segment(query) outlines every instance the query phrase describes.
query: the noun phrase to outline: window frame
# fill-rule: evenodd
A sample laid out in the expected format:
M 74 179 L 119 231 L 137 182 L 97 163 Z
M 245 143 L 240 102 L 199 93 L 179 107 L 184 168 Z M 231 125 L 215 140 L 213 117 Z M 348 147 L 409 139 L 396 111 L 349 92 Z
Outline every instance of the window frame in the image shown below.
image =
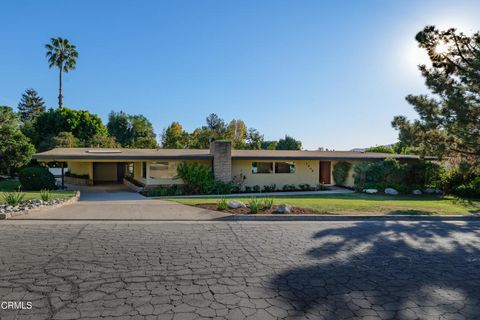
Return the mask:
M 272 161 L 254 161 L 256 162 L 251 162 L 251 170 L 252 174 L 274 174 L 274 162 Z M 271 172 L 258 172 L 258 164 L 261 163 L 271 164 Z M 255 167 L 257 172 L 254 172 L 254 164 L 256 164 Z
M 275 161 L 274 170 L 275 174 L 295 174 L 296 172 L 296 163 L 293 161 Z M 278 172 L 277 169 L 278 168 L 277 165 L 279 164 L 286 164 L 289 166 L 290 172 Z M 292 165 L 293 167 L 293 171 L 291 171 Z

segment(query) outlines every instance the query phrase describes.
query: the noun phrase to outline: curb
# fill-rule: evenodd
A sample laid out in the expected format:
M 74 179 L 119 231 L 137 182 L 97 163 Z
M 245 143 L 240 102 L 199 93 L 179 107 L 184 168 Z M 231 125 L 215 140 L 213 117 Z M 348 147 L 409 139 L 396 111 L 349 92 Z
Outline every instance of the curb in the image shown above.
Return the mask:
M 232 215 L 221 220 L 230 221 L 480 221 L 480 216 L 461 216 L 459 215 L 447 216 L 410 215 L 394 216 L 380 216 L 376 215 L 370 216 L 346 215 L 268 215 Z
M 11 212 L 0 214 L 0 220 L 3 220 L 12 218 L 18 216 L 36 212 L 41 212 L 46 211 L 52 209 L 58 208 L 75 203 L 79 200 L 80 196 L 80 191 L 76 191 L 75 195 L 64 202 L 53 205 L 36 208 L 22 211 L 15 212 Z

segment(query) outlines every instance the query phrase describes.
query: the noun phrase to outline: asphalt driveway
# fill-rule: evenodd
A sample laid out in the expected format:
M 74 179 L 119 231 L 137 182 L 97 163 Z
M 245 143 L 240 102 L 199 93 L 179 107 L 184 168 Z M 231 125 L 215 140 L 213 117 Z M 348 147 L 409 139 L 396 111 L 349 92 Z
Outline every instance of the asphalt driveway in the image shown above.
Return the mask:
M 222 219 L 230 215 L 214 211 L 184 205 L 173 202 L 163 200 L 149 199 L 137 193 L 131 191 L 122 185 L 103 185 L 105 186 L 84 187 L 80 190 L 81 194 L 80 201 L 76 203 L 58 208 L 44 210 L 14 217 L 10 219 L 23 220 L 29 219 L 32 220 L 162 220 L 166 221 L 177 220 L 211 220 Z

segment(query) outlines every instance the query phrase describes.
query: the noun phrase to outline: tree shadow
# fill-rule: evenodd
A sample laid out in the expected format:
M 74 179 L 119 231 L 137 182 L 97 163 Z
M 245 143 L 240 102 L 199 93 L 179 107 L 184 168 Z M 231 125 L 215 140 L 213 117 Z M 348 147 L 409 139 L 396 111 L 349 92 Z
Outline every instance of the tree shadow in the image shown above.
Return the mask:
M 359 318 L 370 316 L 385 319 L 446 319 L 462 316 L 468 319 L 480 317 L 480 225 L 473 222 L 458 224 L 435 222 L 400 223 L 396 222 L 376 222 L 372 223 L 359 223 L 327 229 L 316 233 L 313 238 L 317 243 L 315 248 L 308 250 L 305 254 L 304 266 L 295 266 L 275 277 L 272 282 L 274 288 L 298 313 L 298 318 L 332 319 Z

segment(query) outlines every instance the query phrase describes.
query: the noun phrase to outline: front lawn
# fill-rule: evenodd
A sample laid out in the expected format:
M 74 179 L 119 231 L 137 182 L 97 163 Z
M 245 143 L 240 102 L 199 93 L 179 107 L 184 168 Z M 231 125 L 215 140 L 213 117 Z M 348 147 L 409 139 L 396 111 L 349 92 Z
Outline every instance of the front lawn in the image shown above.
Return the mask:
M 480 200 L 463 200 L 449 196 L 402 196 L 370 195 L 358 193 L 350 194 L 310 195 L 288 196 L 278 196 L 272 197 L 275 205 L 286 204 L 297 207 L 309 209 L 322 213 L 329 214 L 378 215 L 410 214 L 415 215 L 468 215 L 476 213 L 480 213 Z M 220 198 L 170 198 L 169 200 L 189 205 L 210 204 L 216 204 Z M 244 197 L 230 197 L 227 199 L 235 199 L 247 203 L 249 199 Z M 260 193 L 258 197 L 262 197 Z
M 4 203 L 3 196 L 2 198 L 1 194 L 5 192 L 10 192 L 17 191 L 19 186 L 19 182 L 15 180 L 0 180 L 0 205 Z M 67 191 L 53 190 L 51 193 L 52 198 L 61 199 L 65 198 L 69 198 L 75 195 L 75 192 L 71 191 Z M 40 192 L 34 191 L 24 191 L 25 196 L 23 200 L 40 199 Z

